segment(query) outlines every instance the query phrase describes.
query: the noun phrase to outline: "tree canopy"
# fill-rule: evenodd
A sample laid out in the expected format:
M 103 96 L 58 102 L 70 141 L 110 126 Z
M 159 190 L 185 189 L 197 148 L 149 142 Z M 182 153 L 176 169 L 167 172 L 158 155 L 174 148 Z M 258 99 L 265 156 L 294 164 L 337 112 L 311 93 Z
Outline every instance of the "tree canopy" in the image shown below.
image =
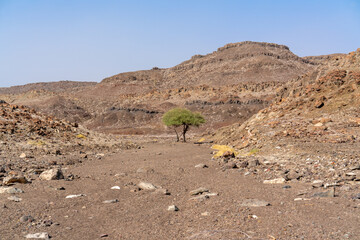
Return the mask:
M 206 122 L 203 116 L 199 113 L 190 111 L 190 110 L 182 108 L 175 108 L 170 110 L 164 114 L 162 120 L 165 125 L 169 127 L 173 127 L 176 133 L 177 139 L 178 142 L 180 139 L 177 131 L 177 127 L 183 126 L 182 132 L 183 140 L 185 143 L 186 141 L 185 135 L 189 128 L 191 126 L 195 126 L 197 127 Z

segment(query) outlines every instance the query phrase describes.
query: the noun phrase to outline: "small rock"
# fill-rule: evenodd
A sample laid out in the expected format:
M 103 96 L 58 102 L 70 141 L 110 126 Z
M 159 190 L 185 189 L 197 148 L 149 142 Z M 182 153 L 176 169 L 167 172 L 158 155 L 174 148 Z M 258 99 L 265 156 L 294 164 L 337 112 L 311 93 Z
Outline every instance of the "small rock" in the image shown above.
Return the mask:
M 58 187 L 60 188 L 56 188 L 56 190 L 65 190 L 65 188 L 63 187 Z
M 357 194 L 353 196 L 352 195 L 352 199 L 360 199 L 360 193 Z
M 201 216 L 209 216 L 210 214 L 210 213 L 206 211 L 206 212 L 201 213 Z
M 66 196 L 66 199 L 77 198 L 78 197 L 87 196 L 84 194 L 79 194 L 75 195 L 70 195 Z
M 190 191 L 190 195 L 197 195 L 201 194 L 205 192 L 209 192 L 209 190 L 207 188 L 201 187 L 200 188 Z
M 108 234 L 103 234 L 99 236 L 101 237 L 99 238 L 105 238 L 109 236 Z
M 294 201 L 305 201 L 310 200 L 312 199 L 304 198 L 295 198 Z
M 198 195 L 200 196 L 193 197 L 189 199 L 189 200 L 193 201 L 191 200 L 199 201 L 203 201 L 209 198 L 209 196 L 207 195 Z
M 3 193 L 15 194 L 18 193 L 23 193 L 24 191 L 18 188 L 12 187 L 0 187 L 0 194 Z
M 18 202 L 22 201 L 22 198 L 20 198 L 15 196 L 11 196 L 6 199 L 16 202 Z
M 281 188 L 286 189 L 288 189 L 292 187 L 290 185 L 286 185 Z
M 107 204 L 108 203 L 116 203 L 120 201 L 117 199 L 113 199 L 111 200 L 106 200 L 102 202 Z
M 287 172 L 286 179 L 289 180 L 298 179 L 302 177 L 302 175 L 296 171 L 294 170 L 290 170 L 288 174 Z
M 239 166 L 239 167 L 244 168 L 248 167 L 249 164 L 248 161 L 244 161 L 240 163 Z
M 231 162 L 226 163 L 223 167 L 223 169 L 231 169 L 238 168 L 236 164 L 237 163 Z
M 243 201 L 240 205 L 244 207 L 255 207 L 270 206 L 270 203 L 266 201 L 262 200 L 254 199 L 247 199 Z
M 319 188 L 323 186 L 324 186 L 323 181 L 321 180 L 314 180 L 312 183 L 312 187 L 315 188 Z
M 174 205 L 170 205 L 172 206 L 169 206 L 167 210 L 170 211 L 179 211 L 178 207 Z
M 209 167 L 205 164 L 201 164 L 203 163 L 196 165 L 195 168 L 207 168 Z
M 42 233 L 28 234 L 26 235 L 25 238 L 30 239 L 50 239 L 50 237 L 48 233 L 46 232 L 40 232 Z
M 283 178 L 275 178 L 277 179 L 265 180 L 262 182 L 265 184 L 281 184 L 285 183 L 286 180 Z
M 22 154 L 18 157 L 22 158 L 26 158 L 26 154 L 24 153 L 20 153 Z
M 20 183 L 24 184 L 29 182 L 28 181 L 24 176 L 8 176 L 3 179 L 3 183 L 4 185 L 8 185 L 14 183 Z
M 52 169 L 45 171 L 40 174 L 39 179 L 44 180 L 55 180 L 64 179 L 64 176 L 61 170 L 62 169 Z
M 260 164 L 259 160 L 255 159 L 254 160 L 250 160 L 248 164 L 249 169 L 251 167 L 255 167 L 260 165 Z
M 34 220 L 34 218 L 32 216 L 28 215 L 26 216 L 22 216 L 19 220 L 19 221 L 24 223 L 27 222 L 33 222 Z
M 153 192 L 156 194 L 169 195 L 171 195 L 171 193 L 166 189 L 159 188 L 161 189 L 157 189 Z
M 314 197 L 335 197 L 335 189 L 333 188 L 329 190 L 330 191 L 322 192 L 315 193 L 311 196 Z
M 115 186 L 111 187 L 111 189 L 116 190 L 120 190 L 120 186 Z
M 145 182 L 140 182 L 138 185 L 139 188 L 145 190 L 155 190 L 157 187 L 151 183 Z

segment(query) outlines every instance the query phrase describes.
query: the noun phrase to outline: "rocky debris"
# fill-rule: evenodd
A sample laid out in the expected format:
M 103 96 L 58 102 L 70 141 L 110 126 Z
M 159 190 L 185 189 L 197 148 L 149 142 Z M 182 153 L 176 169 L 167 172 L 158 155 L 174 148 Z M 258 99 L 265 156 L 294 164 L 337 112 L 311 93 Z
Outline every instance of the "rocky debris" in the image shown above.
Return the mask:
M 209 195 L 203 194 L 198 196 L 192 197 L 188 200 L 193 201 L 203 201 L 211 197 L 207 196 Z
M 167 210 L 170 211 L 179 211 L 179 208 L 178 207 L 174 205 L 170 205 Z
M 120 190 L 120 187 L 118 186 L 114 186 L 112 187 L 111 188 L 111 189 L 116 190 Z
M 40 174 L 39 179 L 44 180 L 55 180 L 64 179 L 64 176 L 61 170 L 62 169 L 56 168 L 58 169 L 53 169 L 47 170 L 45 171 Z
M 22 198 L 20 198 L 16 196 L 11 196 L 6 199 L 16 202 L 18 202 L 22 201 Z
M 120 201 L 117 199 L 112 199 L 110 200 L 106 200 L 102 202 L 106 204 L 111 203 L 116 203 Z
M 0 194 L 3 193 L 15 194 L 18 193 L 23 193 L 24 191 L 18 188 L 12 187 L 0 187 Z
M 26 158 L 27 157 L 25 153 L 21 153 L 19 157 L 22 158 Z
M 64 198 L 69 199 L 76 198 L 86 196 L 85 194 L 77 194 L 73 195 L 69 195 Z
M 139 188 L 143 190 L 153 190 L 157 189 L 157 187 L 151 183 L 145 182 L 140 182 L 138 185 Z
M 50 239 L 50 235 L 46 232 L 42 232 L 40 233 L 28 234 L 24 237 L 27 239 L 43 239 L 47 240 Z
M 30 182 L 23 176 L 8 176 L 3 179 L 3 184 L 5 185 L 9 185 L 15 183 L 19 183 L 24 184 Z
M 268 202 L 263 200 L 255 199 L 247 199 L 243 200 L 241 204 L 240 205 L 240 206 L 247 207 L 259 207 L 268 206 L 272 205 Z
M 195 168 L 207 168 L 209 167 L 205 164 L 202 163 L 200 164 L 195 165 Z

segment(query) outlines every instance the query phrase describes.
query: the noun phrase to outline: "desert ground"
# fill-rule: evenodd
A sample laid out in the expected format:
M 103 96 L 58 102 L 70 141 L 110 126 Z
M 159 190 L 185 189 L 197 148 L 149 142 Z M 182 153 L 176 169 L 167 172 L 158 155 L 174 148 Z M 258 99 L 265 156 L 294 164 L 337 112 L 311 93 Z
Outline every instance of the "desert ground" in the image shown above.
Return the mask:
M 1 212 L 0 239 L 22 239 L 29 234 L 44 233 L 53 239 L 359 239 L 360 206 L 359 185 L 350 185 L 336 186 L 334 196 L 327 194 L 335 188 L 322 189 L 316 188 L 311 184 L 295 181 L 279 184 L 265 184 L 256 175 L 256 171 L 252 171 L 247 168 L 232 168 L 212 158 L 211 144 L 176 143 L 171 139 L 146 138 L 141 141 L 142 148 L 125 150 L 103 154 L 99 152 L 97 158 L 70 165 L 58 166 L 66 177 L 72 173 L 73 179 L 46 180 L 34 179 L 31 183 L 23 184 L 17 183 L 11 186 L 24 191 L 16 194 L 4 193 L 0 194 Z M 14 196 L 22 199 L 18 202 L 7 198 Z M 176 211 L 168 208 L 172 205 L 176 205 Z M 70 195 L 80 195 L 73 198 L 65 198 Z M 120 189 L 111 189 L 116 185 Z

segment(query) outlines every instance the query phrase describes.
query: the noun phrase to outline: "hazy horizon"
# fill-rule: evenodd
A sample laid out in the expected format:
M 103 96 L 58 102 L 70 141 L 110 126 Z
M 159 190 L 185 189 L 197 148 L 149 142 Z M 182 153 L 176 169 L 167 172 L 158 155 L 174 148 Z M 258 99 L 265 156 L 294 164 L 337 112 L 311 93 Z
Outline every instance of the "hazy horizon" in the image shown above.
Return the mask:
M 208 54 L 228 43 L 246 41 L 269 42 L 288 46 L 292 52 L 302 57 L 338 53 L 347 53 L 360 48 L 360 2 L 355 0 L 335 1 L 280 1 L 272 2 L 263 0 L 253 1 L 170 1 L 90 1 L 78 0 L 69 2 L 36 0 L 32 1 L 18 0 L 19 1 L 0 0 L 0 35 L 5 37 L 0 38 L 0 88 L 31 83 L 69 80 L 70 81 L 100 81 L 106 77 L 123 72 L 151 69 L 153 67 L 165 68 L 174 66 L 188 59 L 195 54 Z

